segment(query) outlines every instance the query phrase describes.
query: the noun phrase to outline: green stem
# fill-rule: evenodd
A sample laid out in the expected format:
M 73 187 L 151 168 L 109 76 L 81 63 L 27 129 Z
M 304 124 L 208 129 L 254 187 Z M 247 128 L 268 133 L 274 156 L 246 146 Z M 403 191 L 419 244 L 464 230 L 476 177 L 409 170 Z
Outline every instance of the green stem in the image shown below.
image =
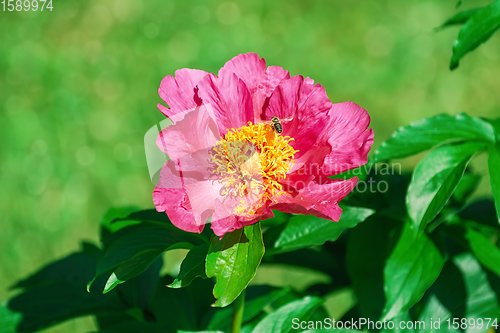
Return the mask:
M 245 298 L 245 293 L 246 289 L 244 289 L 235 301 L 234 304 L 233 314 L 232 319 L 231 329 L 230 333 L 239 333 L 241 327 L 244 308 Z

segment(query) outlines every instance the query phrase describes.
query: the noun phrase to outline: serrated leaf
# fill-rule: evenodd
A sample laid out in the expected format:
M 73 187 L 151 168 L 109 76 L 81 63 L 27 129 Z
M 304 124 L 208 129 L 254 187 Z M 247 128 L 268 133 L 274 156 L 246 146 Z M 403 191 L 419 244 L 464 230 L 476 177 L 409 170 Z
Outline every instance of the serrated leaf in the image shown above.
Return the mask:
M 434 282 L 438 277 L 444 265 L 444 259 L 439 250 L 429 238 L 425 234 L 420 237 L 415 237 L 415 233 L 411 229 L 411 225 L 407 223 L 396 246 L 387 261 L 384 271 L 384 290 L 386 298 L 386 304 L 384 308 L 384 321 L 400 315 L 406 311 L 419 301 L 423 296 L 425 292 Z
M 490 181 L 493 197 L 495 202 L 495 206 L 497 214 L 497 219 L 500 224 L 500 143 L 493 146 L 490 146 L 489 151 L 488 166 L 490 177 Z
M 173 288 L 180 288 L 188 286 L 196 277 L 207 278 L 205 271 L 205 263 L 208 250 L 209 247 L 208 244 L 203 244 L 198 246 L 197 246 L 190 250 L 181 264 L 180 271 L 177 277 L 168 287 Z
M 477 7 L 479 8 L 475 8 L 467 10 L 462 11 L 458 13 L 449 19 L 444 23 L 437 29 L 443 29 L 450 26 L 462 24 L 466 22 L 467 20 L 478 12 L 484 8 L 482 7 Z
M 273 252 L 279 252 L 290 251 L 306 247 L 323 245 L 327 241 L 335 242 L 345 229 L 352 228 L 365 220 L 375 212 L 372 209 L 356 207 L 345 207 L 341 216 L 339 222 L 335 222 L 310 215 L 306 216 L 302 215 L 292 217 L 281 232 L 273 246 L 278 250 Z
M 212 239 L 208 254 L 206 258 L 206 273 L 207 277 L 217 277 L 217 282 L 213 291 L 214 297 L 217 299 L 213 306 L 218 307 L 225 307 L 233 302 L 247 286 L 254 276 L 264 254 L 264 247 L 260 223 L 256 223 L 236 230 L 230 233 L 226 233 L 222 239 L 215 236 Z
M 450 198 L 464 173 L 466 167 L 473 155 L 478 151 L 484 148 L 484 144 L 475 142 L 461 144 L 442 146 L 431 152 L 418 164 L 412 176 L 407 195 L 407 204 L 408 212 L 413 222 L 415 228 L 415 232 L 422 232 L 429 222 L 435 218 Z
M 165 251 L 181 248 L 188 249 L 204 243 L 204 239 L 199 235 L 183 231 L 169 224 L 154 224 L 145 223 L 127 228 L 131 231 L 122 235 L 110 245 L 105 254 L 98 263 L 94 279 L 104 273 L 113 270 L 113 273 L 108 280 L 104 292 L 108 292 L 121 283 L 140 274 Z M 89 289 L 93 281 L 93 279 L 88 285 Z M 120 232 L 127 231 L 123 228 Z
M 308 296 L 289 303 L 281 307 L 264 318 L 254 329 L 251 333 L 287 333 L 292 331 L 299 331 L 300 327 L 294 330 L 294 322 L 297 321 L 307 320 L 313 311 L 325 301 L 318 297 Z
M 437 146 L 465 141 L 483 141 L 487 143 L 495 143 L 495 133 L 491 124 L 479 118 L 471 117 L 463 113 L 453 116 L 444 114 L 433 117 L 420 120 L 413 123 L 406 127 L 402 127 L 395 132 L 392 137 L 381 145 L 374 154 L 374 160 L 377 162 L 410 156 L 430 149 Z
M 465 236 L 469 243 L 470 247 L 472 251 L 476 257 L 484 266 L 492 271 L 500 277 L 500 249 L 481 233 L 475 230 L 468 226 Z
M 450 69 L 452 70 L 458 67 L 460 59 L 469 52 L 475 49 L 480 45 L 488 40 L 500 27 L 500 0 L 497 0 L 483 8 L 468 19 L 460 31 L 458 37 L 453 46 L 453 53 L 450 64 Z

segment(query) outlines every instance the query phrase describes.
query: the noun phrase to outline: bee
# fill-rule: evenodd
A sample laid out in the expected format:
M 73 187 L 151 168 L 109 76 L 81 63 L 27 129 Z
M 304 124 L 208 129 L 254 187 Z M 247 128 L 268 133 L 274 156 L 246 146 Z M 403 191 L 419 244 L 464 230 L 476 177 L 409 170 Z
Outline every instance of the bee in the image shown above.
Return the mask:
M 282 124 L 280 123 L 280 119 L 277 117 L 272 117 L 271 119 L 274 130 L 279 134 L 282 133 L 283 127 L 282 129 Z

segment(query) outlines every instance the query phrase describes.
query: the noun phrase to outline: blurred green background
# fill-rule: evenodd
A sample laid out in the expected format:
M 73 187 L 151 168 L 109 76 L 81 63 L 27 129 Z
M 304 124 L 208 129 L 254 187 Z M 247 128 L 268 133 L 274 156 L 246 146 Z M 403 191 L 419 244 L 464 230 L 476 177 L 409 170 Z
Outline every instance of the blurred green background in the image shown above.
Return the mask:
M 145 208 L 153 207 L 151 194 L 154 187 L 150 181 L 144 153 L 143 137 L 148 129 L 164 118 L 155 105 L 161 101 L 157 93 L 161 79 L 179 68 L 187 67 L 216 72 L 228 60 L 239 53 L 257 52 L 271 65 L 281 66 L 292 73 L 307 76 L 322 84 L 333 102 L 353 101 L 366 108 L 372 117 L 376 147 L 398 127 L 434 114 L 466 112 L 473 116 L 498 117 L 500 102 L 500 41 L 498 35 L 462 60 L 459 70 L 448 71 L 452 43 L 460 28 L 451 28 L 438 32 L 432 30 L 456 13 L 455 0 L 305 1 L 294 0 L 210 1 L 118 0 L 85 1 L 53 0 L 53 11 L 33 12 L 0 12 L 0 264 L 0 301 L 13 294 L 6 288 L 37 268 L 77 249 L 82 239 L 98 242 L 98 226 L 101 218 L 110 206 L 135 205 Z M 81 332 L 92 329 L 93 324 L 88 317 L 55 327 L 49 332 Z M 472 166 L 481 174 L 486 174 L 485 159 L 480 156 Z M 465 1 L 461 9 L 473 8 L 489 1 Z M 484 179 L 478 195 L 489 195 L 488 179 Z M 411 168 L 419 157 L 403 161 L 405 168 Z M 257 281 L 264 282 L 266 277 L 261 275 Z

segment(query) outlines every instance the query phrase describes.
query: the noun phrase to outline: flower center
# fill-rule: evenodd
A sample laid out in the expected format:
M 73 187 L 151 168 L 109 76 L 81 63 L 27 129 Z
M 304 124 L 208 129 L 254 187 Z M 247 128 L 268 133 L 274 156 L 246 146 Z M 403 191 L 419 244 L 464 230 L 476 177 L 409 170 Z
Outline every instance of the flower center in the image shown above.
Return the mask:
M 239 204 L 235 210 L 239 215 L 252 214 L 268 200 L 274 201 L 273 197 L 283 194 L 282 187 L 280 180 L 286 178 L 286 173 L 294 166 L 294 155 L 297 151 L 292 148 L 290 142 L 294 138 L 278 135 L 274 130 L 272 124 L 253 124 L 249 121 L 248 126 L 243 126 L 238 129 L 228 129 L 228 133 L 215 144 L 212 151 L 212 162 L 214 166 L 212 171 L 223 184 L 220 195 L 230 197 L 240 197 Z

